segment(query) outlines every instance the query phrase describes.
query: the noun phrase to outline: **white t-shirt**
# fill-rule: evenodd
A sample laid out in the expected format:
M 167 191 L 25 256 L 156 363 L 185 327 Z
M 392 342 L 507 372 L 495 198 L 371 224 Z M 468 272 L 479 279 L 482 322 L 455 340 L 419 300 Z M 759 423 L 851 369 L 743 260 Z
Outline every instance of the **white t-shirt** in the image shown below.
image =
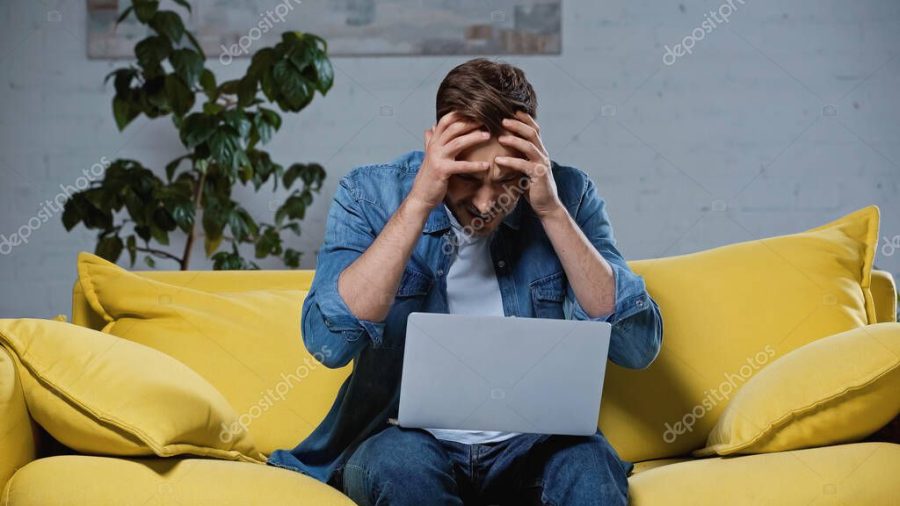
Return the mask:
M 458 254 L 447 272 L 447 287 L 448 311 L 452 314 L 491 315 L 504 316 L 501 294 L 490 254 L 490 236 L 466 236 L 460 224 L 448 208 L 444 206 L 458 241 Z M 425 429 L 439 439 L 450 440 L 466 444 L 496 442 L 508 439 L 518 434 L 513 432 L 440 429 Z

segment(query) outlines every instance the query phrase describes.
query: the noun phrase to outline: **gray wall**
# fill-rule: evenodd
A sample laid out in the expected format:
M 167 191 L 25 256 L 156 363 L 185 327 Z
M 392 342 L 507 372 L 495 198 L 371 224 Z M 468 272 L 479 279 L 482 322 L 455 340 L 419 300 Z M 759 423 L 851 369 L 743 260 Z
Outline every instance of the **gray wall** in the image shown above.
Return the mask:
M 540 94 L 539 118 L 552 159 L 588 170 L 606 197 L 621 250 L 630 259 L 682 254 L 728 243 L 805 230 L 872 203 L 883 210 L 877 265 L 900 274 L 900 249 L 893 256 L 884 243 L 900 233 L 900 1 L 733 1 L 736 10 L 672 65 L 664 63 L 665 46 L 672 47 L 701 26 L 710 10 L 719 11 L 724 2 L 564 1 L 564 39 L 562 56 L 504 58 L 524 69 Z M 102 158 L 131 157 L 156 167 L 182 152 L 170 122 L 138 120 L 123 133 L 116 131 L 110 111 L 111 90 L 101 80 L 116 64 L 85 59 L 85 1 L 5 1 L 0 6 L 0 84 L 0 234 L 8 236 L 37 216 L 44 204 Z M 303 266 L 312 268 L 329 200 L 339 177 L 356 165 L 389 160 L 403 151 L 422 148 L 422 131 L 432 124 L 434 91 L 447 71 L 469 57 L 335 58 L 336 84 L 328 96 L 288 119 L 270 149 L 280 162 L 319 161 L 329 170 L 328 182 L 294 246 L 307 252 Z M 57 213 L 33 231 L 28 243 L 0 257 L 0 317 L 45 317 L 69 312 L 77 251 L 94 249 L 94 234 L 81 227 L 66 234 Z M 240 195 L 257 217 L 270 216 L 271 192 Z M 225 76 L 240 75 L 245 59 L 220 71 Z M 193 268 L 207 268 L 200 246 Z

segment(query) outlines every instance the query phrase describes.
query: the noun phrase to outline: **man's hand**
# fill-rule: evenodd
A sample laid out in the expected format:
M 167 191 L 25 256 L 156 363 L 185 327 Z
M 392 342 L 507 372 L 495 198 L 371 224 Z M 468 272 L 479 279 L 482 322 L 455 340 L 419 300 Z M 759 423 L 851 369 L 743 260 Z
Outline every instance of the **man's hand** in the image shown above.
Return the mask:
M 422 204 L 429 210 L 440 204 L 446 195 L 450 177 L 455 174 L 485 171 L 491 165 L 487 162 L 456 161 L 456 156 L 466 149 L 490 139 L 490 132 L 480 130 L 477 123 L 464 121 L 455 110 L 444 115 L 436 125 L 425 132 L 425 155 L 408 198 Z
M 539 126 L 531 116 L 523 111 L 517 111 L 516 118 L 504 118 L 502 123 L 504 128 L 514 135 L 502 135 L 497 139 L 500 143 L 513 149 L 523 154 L 526 159 L 511 157 L 499 156 L 494 159 L 496 163 L 522 172 L 529 178 L 528 187 L 525 197 L 537 215 L 542 218 L 558 211 L 564 209 L 558 197 L 555 183 L 550 168 L 551 164 L 549 156 L 541 140 Z

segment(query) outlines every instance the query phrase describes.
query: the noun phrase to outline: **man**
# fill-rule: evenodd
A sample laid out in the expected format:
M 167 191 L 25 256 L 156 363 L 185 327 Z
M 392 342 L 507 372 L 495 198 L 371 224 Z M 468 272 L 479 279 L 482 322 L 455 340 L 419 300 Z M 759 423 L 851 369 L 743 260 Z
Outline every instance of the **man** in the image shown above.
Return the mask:
M 437 90 L 437 123 L 425 132 L 425 149 L 404 154 L 389 163 L 356 168 L 341 180 L 330 210 L 314 281 L 302 309 L 303 342 L 312 354 L 327 349 L 325 366 L 340 367 L 354 359 L 354 371 L 342 386 L 330 412 L 313 433 L 292 450 L 277 450 L 268 463 L 308 474 L 339 489 L 360 505 L 524 504 L 528 502 L 559 505 L 626 504 L 629 463 L 622 461 L 600 432 L 585 437 L 476 431 L 401 428 L 389 422 L 398 415 L 400 377 L 407 316 L 412 311 L 609 321 L 613 326 L 609 358 L 623 367 L 644 368 L 656 358 L 662 339 L 662 322 L 657 303 L 647 294 L 643 280 L 630 270 L 617 249 L 604 204 L 593 183 L 582 171 L 552 162 L 540 138 L 534 90 L 518 67 L 478 58 L 455 67 Z

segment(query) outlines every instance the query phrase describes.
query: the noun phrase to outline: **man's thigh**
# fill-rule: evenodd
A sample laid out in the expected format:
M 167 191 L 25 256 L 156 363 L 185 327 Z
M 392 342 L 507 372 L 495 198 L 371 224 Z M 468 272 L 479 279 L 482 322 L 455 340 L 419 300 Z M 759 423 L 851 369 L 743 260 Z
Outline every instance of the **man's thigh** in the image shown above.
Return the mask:
M 554 435 L 536 443 L 525 451 L 512 444 L 509 454 L 497 456 L 496 483 L 488 483 L 490 500 L 499 504 L 576 505 L 602 504 L 606 505 L 627 504 L 627 472 L 615 451 L 599 431 L 591 436 L 568 436 Z
M 452 463 L 445 450 L 435 437 L 425 431 L 392 426 L 372 436 L 359 445 L 344 465 L 342 476 L 342 491 L 360 504 L 366 504 L 371 497 L 392 498 L 397 504 L 414 503 L 416 498 L 440 498 L 447 504 L 456 503 L 458 494 Z

